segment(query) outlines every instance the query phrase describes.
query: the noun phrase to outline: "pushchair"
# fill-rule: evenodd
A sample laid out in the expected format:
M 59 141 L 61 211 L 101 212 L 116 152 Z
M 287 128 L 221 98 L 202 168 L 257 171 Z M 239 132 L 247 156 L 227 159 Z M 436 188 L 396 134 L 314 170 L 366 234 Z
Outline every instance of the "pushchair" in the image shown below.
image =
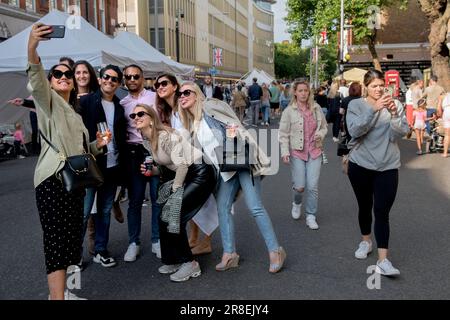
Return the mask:
M 443 120 L 441 119 L 436 119 L 438 120 L 434 120 L 430 121 L 431 130 L 431 134 L 427 141 L 426 142 L 426 151 L 429 153 L 443 152 L 444 146 L 444 138 L 445 134 L 443 124 Z

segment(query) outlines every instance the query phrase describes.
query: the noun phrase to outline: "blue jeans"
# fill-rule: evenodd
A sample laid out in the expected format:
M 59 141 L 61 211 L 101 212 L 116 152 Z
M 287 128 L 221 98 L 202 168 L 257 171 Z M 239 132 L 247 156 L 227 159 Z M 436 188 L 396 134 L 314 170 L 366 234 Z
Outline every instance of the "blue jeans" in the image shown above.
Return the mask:
M 310 158 L 307 162 L 291 156 L 290 158 L 293 190 L 293 200 L 295 204 L 301 204 L 303 201 L 303 196 L 305 196 L 304 203 L 305 213 L 307 214 L 316 215 L 318 208 L 318 185 L 322 161 L 322 157 L 320 156 L 314 160 Z M 299 192 L 293 189 L 305 188 L 304 192 Z
M 260 177 L 254 177 L 254 186 L 249 172 L 242 171 L 235 174 L 231 179 L 226 182 L 220 177 L 218 189 L 216 196 L 219 220 L 219 224 L 222 240 L 223 249 L 224 253 L 231 253 L 236 252 L 233 216 L 231 213 L 231 208 L 235 198 L 240 186 L 241 187 L 245 200 L 247 206 L 255 219 L 261 234 L 269 251 L 278 251 L 279 245 L 269 216 L 262 203 L 260 192 L 261 184 Z
M 158 195 L 158 189 L 160 181 L 160 177 L 158 176 L 152 176 L 150 179 L 149 183 L 150 191 L 150 197 L 152 205 L 152 221 L 151 238 L 151 242 L 156 244 L 159 240 L 159 219 L 161 212 L 161 206 L 156 202 Z
M 261 106 L 261 110 L 263 118 L 263 122 L 265 123 L 269 121 L 270 108 L 270 104 L 262 104 Z
M 431 117 L 433 113 L 436 113 L 436 109 L 434 108 L 429 108 L 425 109 L 427 110 L 427 118 Z M 429 135 L 431 135 L 431 128 L 429 122 L 430 121 L 426 121 L 426 130 Z

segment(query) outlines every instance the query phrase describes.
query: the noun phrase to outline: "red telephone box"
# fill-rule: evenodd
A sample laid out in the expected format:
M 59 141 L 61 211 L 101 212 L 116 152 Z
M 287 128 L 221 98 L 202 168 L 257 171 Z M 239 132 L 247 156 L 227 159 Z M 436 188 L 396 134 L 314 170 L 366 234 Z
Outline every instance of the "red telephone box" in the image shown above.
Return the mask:
M 385 72 L 385 84 L 386 88 L 388 88 L 393 97 L 399 97 L 400 81 L 400 79 L 399 72 L 395 70 L 389 70 Z

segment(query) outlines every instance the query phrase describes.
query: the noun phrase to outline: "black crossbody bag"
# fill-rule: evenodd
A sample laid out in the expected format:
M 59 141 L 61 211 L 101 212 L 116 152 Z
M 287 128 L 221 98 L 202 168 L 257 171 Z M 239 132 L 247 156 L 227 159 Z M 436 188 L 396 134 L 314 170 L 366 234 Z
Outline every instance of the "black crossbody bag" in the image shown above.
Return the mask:
M 67 157 L 45 137 L 41 130 L 39 130 L 39 134 L 58 155 L 61 160 L 65 163 L 63 168 L 56 174 L 57 178 L 61 180 L 66 190 L 70 192 L 84 188 L 97 187 L 103 184 L 104 180 L 103 176 L 97 164 L 94 156 L 90 153 L 85 153 L 78 155 Z M 84 135 L 83 135 L 85 151 L 87 147 Z

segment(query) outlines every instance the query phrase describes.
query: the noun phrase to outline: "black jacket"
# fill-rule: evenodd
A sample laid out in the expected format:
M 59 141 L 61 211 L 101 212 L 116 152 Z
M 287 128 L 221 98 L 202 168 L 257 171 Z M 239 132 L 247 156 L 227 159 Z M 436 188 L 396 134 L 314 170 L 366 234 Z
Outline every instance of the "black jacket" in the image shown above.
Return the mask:
M 81 97 L 80 100 L 79 112 L 82 117 L 84 124 L 89 132 L 90 140 L 93 141 L 96 139 L 97 125 L 100 122 L 106 122 L 106 116 L 102 104 L 102 94 L 100 89 L 99 91 Z M 115 107 L 114 114 L 114 138 L 116 150 L 119 152 L 118 163 L 120 168 L 124 168 L 125 162 L 124 156 L 126 155 L 124 148 L 126 147 L 127 131 L 127 122 L 123 108 L 120 104 L 120 99 L 116 96 L 114 96 L 113 101 Z M 100 170 L 104 173 L 107 167 L 107 157 L 105 153 L 96 157 Z M 117 184 L 123 184 L 123 177 L 118 177 L 114 179 Z M 105 146 L 105 152 L 107 152 L 107 147 Z M 125 170 L 121 170 L 118 172 L 122 172 Z

